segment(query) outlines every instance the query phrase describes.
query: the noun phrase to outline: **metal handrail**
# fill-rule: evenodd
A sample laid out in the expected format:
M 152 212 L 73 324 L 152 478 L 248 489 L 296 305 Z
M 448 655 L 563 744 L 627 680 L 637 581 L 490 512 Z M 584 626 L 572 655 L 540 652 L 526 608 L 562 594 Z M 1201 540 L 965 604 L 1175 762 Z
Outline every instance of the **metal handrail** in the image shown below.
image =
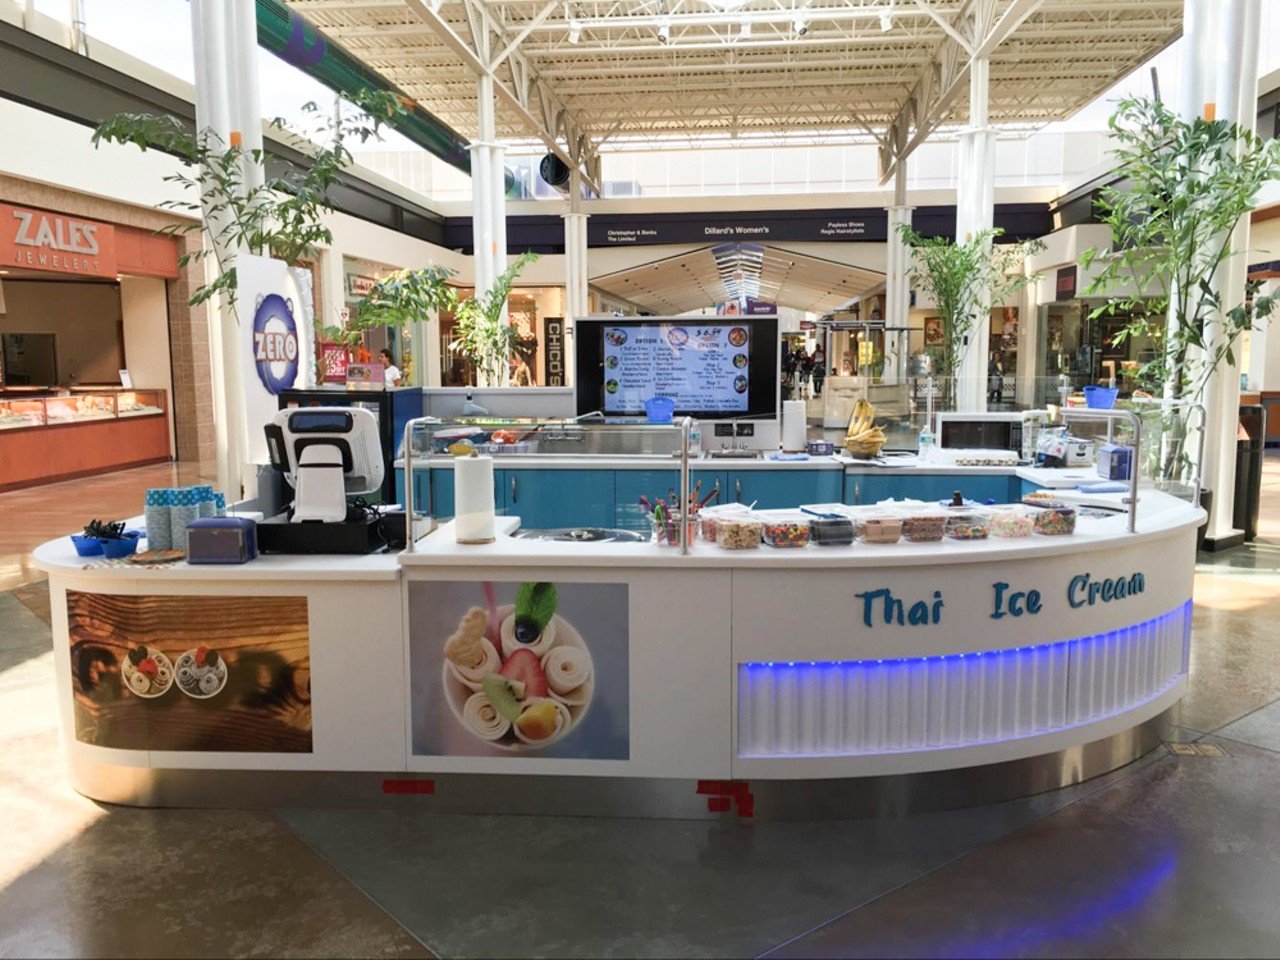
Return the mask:
M 404 459 L 404 477 L 406 529 L 406 552 L 413 553 L 416 547 L 414 528 L 415 498 L 413 433 L 415 426 L 442 422 L 438 418 L 432 417 L 411 418 L 405 425 L 403 445 Z M 427 497 L 428 516 L 434 501 L 433 480 L 430 469 L 427 473 L 428 486 Z
M 1128 533 L 1136 533 L 1136 525 L 1138 502 L 1138 489 L 1142 428 L 1141 419 L 1132 411 L 1124 409 L 1070 408 L 1063 406 L 1061 413 L 1064 425 L 1069 419 L 1107 421 L 1109 425 L 1117 420 L 1126 420 L 1132 426 L 1134 433 L 1133 453 L 1130 464 L 1128 525 Z
M 1130 507 L 1128 527 L 1130 533 L 1136 532 L 1136 519 L 1138 495 L 1139 467 L 1141 460 L 1142 421 L 1138 414 L 1128 409 L 1107 409 L 1064 407 L 1061 412 L 1064 425 L 1068 419 L 1107 420 L 1109 435 L 1113 423 L 1118 420 L 1126 420 L 1134 429 L 1134 450 L 1130 475 Z M 1206 412 L 1203 404 L 1186 400 L 1155 398 L 1135 398 L 1132 402 L 1140 407 L 1161 407 L 1182 408 L 1200 413 L 1197 431 L 1197 453 L 1194 463 L 1193 506 L 1199 507 L 1201 495 L 1206 425 Z

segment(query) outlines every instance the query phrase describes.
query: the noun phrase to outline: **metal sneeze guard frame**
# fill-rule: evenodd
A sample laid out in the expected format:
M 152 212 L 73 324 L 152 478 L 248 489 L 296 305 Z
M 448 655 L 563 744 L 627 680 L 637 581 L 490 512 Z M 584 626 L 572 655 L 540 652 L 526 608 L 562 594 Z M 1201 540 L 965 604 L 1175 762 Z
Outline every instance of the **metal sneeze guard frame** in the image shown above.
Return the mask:
M 414 438 L 418 428 L 425 428 L 428 438 L 426 459 L 428 463 L 427 511 L 422 515 L 431 517 L 430 510 L 434 498 L 433 481 L 429 465 L 432 454 L 430 450 L 435 431 L 446 425 L 467 425 L 465 418 L 443 419 L 432 417 L 410 419 L 405 425 L 403 437 L 404 478 L 404 500 L 406 531 L 406 552 L 417 552 L 413 521 L 416 513 L 414 473 L 416 466 Z M 689 442 L 693 421 L 691 417 L 685 417 L 668 424 L 604 424 L 607 428 L 621 430 L 637 427 L 648 429 L 664 429 L 679 433 L 678 455 L 679 459 L 680 487 L 686 504 L 690 494 Z M 577 419 L 520 419 L 484 418 L 484 426 L 476 425 L 478 430 L 513 428 L 542 431 L 548 428 L 573 429 L 601 429 L 600 424 Z M 681 555 L 688 555 L 688 518 L 682 517 L 679 526 Z M 512 454 L 509 459 L 517 462 L 522 455 Z M 555 457 L 553 453 L 542 456 Z
M 1141 418 L 1137 412 L 1123 408 L 1102 409 L 1098 408 L 1063 407 L 1060 414 L 1064 425 L 1070 420 L 1090 420 L 1107 422 L 1109 436 L 1116 421 L 1125 421 L 1131 425 L 1134 433 L 1133 454 L 1129 480 L 1128 511 L 1128 533 L 1136 533 L 1136 526 L 1143 426 Z M 1206 413 L 1202 404 L 1183 401 L 1154 399 L 1141 401 L 1143 405 L 1155 408 L 1177 407 L 1199 412 L 1198 439 L 1192 502 L 1194 506 L 1199 506 L 1202 478 L 1203 453 L 1205 440 L 1204 419 Z

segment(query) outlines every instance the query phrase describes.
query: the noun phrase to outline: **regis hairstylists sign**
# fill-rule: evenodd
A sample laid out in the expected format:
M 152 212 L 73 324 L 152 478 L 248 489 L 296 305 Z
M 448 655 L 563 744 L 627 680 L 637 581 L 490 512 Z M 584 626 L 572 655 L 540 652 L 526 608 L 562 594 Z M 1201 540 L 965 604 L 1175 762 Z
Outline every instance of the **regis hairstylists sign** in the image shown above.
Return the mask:
M 0 266 L 68 274 L 116 278 L 117 262 L 114 229 L 112 225 L 47 211 L 13 206 L 0 203 Z

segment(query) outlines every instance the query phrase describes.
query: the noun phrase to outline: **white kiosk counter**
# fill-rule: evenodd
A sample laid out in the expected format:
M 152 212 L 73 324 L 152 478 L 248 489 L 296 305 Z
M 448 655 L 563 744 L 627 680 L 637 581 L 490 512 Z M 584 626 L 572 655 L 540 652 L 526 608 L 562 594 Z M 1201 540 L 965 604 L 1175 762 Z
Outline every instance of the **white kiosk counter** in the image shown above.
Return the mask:
M 265 557 L 244 566 L 139 568 L 81 560 L 66 538 L 39 547 L 34 561 L 50 575 L 63 736 L 74 785 L 93 799 L 136 804 L 233 804 L 309 798 L 369 802 L 385 793 L 429 793 L 440 809 L 704 816 L 732 808 L 739 815 L 847 815 L 884 804 L 970 802 L 1072 783 L 1130 761 L 1156 744 L 1155 726 L 1186 688 L 1196 532 L 1204 513 L 1166 494 L 1143 490 L 1134 534 L 1123 516 L 1081 517 L 1070 536 L 728 551 L 697 541 L 688 554 L 652 543 L 570 543 L 512 538 L 518 519 L 501 517 L 495 543 L 459 546 L 448 523 L 397 557 Z M 988 785 L 982 790 L 958 789 L 959 778 Z M 853 802 L 856 790 L 882 799 Z

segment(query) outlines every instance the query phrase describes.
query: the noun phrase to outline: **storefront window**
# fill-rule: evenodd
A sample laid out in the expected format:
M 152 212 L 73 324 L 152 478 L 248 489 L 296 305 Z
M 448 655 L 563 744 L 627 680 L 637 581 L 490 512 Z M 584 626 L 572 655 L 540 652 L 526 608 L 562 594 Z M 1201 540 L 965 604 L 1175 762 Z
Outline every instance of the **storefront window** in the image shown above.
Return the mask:
M 1124 395 L 1136 389 L 1139 369 L 1154 358 L 1156 346 L 1150 337 L 1121 337 L 1117 335 L 1133 321 L 1130 314 L 1096 317 L 1090 316 L 1103 302 L 1099 300 L 1079 300 L 1042 306 L 1039 311 L 1040 335 L 1043 346 L 1038 373 L 1056 383 L 1058 377 L 1065 375 L 1074 389 L 1089 384 L 1115 382 Z M 1051 384 L 1046 384 L 1045 390 L 1054 389 Z
M 564 358 L 564 293 L 561 287 L 523 287 L 513 291 L 509 300 L 508 314 L 511 322 L 517 329 L 516 346 L 512 355 L 508 386 L 567 386 Z M 442 386 L 470 386 L 475 384 L 475 371 L 469 360 L 450 347 L 455 338 L 455 316 L 450 312 L 442 311 L 440 315 L 441 381 Z M 456 292 L 460 301 L 472 296 L 474 290 L 460 287 Z

